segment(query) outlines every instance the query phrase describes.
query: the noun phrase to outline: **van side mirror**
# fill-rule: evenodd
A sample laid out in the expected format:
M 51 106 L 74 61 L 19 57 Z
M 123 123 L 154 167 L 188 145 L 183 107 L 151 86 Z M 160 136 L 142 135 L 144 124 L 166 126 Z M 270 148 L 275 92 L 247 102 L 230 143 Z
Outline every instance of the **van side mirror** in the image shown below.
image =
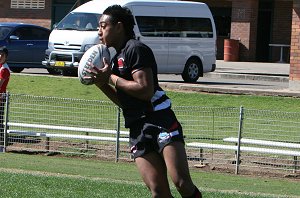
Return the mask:
M 56 23 L 54 24 L 53 24 L 52 28 L 55 29 L 56 28 L 58 24 Z

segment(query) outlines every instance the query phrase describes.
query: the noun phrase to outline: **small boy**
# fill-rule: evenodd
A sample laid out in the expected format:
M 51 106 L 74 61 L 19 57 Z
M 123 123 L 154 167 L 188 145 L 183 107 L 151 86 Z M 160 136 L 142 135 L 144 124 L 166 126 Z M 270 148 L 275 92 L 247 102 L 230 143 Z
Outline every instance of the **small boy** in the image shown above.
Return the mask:
M 6 93 L 6 88 L 8 84 L 10 77 L 10 71 L 8 66 L 6 62 L 8 54 L 8 51 L 6 47 L 4 46 L 2 47 L 0 47 L 0 152 L 2 151 L 1 146 L 4 145 L 4 123 L 3 125 L 4 119 L 4 113 L 5 101 L 5 97 L 4 93 Z
M 8 54 L 8 51 L 6 47 L 4 46 L 5 47 L 0 47 L 0 93 L 4 93 L 6 92 L 6 88 L 9 81 L 10 75 L 10 71 L 8 66 L 6 62 Z

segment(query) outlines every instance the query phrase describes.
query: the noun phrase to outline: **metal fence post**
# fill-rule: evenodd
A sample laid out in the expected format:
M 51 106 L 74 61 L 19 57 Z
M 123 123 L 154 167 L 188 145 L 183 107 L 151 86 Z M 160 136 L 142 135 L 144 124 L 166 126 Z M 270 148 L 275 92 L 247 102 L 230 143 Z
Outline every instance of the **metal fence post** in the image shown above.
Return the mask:
M 117 124 L 116 139 L 116 157 L 115 162 L 118 162 L 119 157 L 119 153 L 120 141 L 119 142 L 120 134 L 120 116 L 121 112 L 120 114 L 121 110 L 119 106 L 117 109 Z
M 240 135 L 242 135 L 242 131 L 244 116 L 244 110 L 242 106 L 240 107 L 239 122 L 238 138 L 237 146 L 236 159 L 236 167 L 235 174 L 238 174 L 239 173 L 240 157 L 240 147 L 241 141 L 240 141 L 242 136 Z
M 7 134 L 8 126 L 8 114 L 9 110 L 8 112 L 9 106 L 9 94 L 7 91 L 5 94 L 5 106 L 4 121 L 5 122 L 4 125 L 4 144 L 3 142 L 4 147 L 3 152 L 6 152 L 6 148 L 8 144 L 8 132 Z

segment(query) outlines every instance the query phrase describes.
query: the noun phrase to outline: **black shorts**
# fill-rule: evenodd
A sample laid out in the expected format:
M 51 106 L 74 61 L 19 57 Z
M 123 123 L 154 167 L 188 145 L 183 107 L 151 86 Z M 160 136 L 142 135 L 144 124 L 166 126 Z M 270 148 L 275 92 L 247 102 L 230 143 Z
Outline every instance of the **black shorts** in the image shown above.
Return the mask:
M 180 141 L 184 143 L 182 128 L 180 124 L 177 120 L 175 115 L 172 110 L 168 109 L 169 110 L 164 110 L 157 112 L 151 113 L 151 115 L 147 115 L 145 119 L 140 120 L 134 124 L 130 128 L 130 149 L 133 156 L 135 158 L 139 157 L 151 152 L 156 152 L 161 153 L 164 147 L 170 143 L 176 141 Z

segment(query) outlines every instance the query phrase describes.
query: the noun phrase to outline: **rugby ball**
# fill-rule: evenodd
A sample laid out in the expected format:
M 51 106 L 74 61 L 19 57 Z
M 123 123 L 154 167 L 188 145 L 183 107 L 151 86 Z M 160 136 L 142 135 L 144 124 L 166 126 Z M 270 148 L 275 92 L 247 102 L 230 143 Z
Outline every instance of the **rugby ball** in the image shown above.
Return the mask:
M 93 79 L 94 78 L 84 78 L 87 77 L 91 77 L 91 74 L 85 70 L 87 69 L 91 69 L 93 65 L 100 69 L 103 68 L 104 64 L 103 63 L 103 58 L 105 57 L 107 61 L 110 61 L 110 52 L 106 45 L 100 44 L 96 45 L 95 45 L 90 48 L 85 52 L 80 61 L 78 67 L 78 77 L 81 83 L 85 85 L 90 85 L 94 84 Z

